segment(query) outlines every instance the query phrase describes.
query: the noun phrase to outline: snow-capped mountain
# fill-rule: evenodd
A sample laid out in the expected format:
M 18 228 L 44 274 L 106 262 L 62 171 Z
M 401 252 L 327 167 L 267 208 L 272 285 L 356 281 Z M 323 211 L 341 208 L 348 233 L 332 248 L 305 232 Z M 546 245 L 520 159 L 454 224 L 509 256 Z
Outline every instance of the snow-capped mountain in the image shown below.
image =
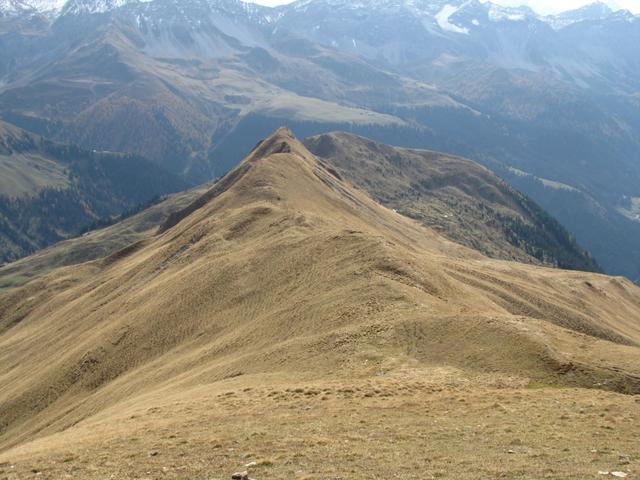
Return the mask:
M 544 16 L 539 15 L 527 6 L 515 7 L 501 6 L 490 1 L 470 0 L 373 0 L 354 2 L 342 0 L 301 0 L 278 8 L 282 16 L 296 18 L 306 17 L 310 20 L 318 20 L 313 28 L 317 30 L 332 17 L 340 16 L 348 23 L 350 14 L 365 22 L 376 17 L 380 19 L 396 16 L 405 16 L 419 19 L 426 29 L 434 28 L 446 33 L 465 34 L 486 27 L 492 23 L 526 22 L 545 23 L 558 30 L 568 26 L 583 22 L 605 21 L 623 17 L 629 19 L 637 17 L 625 10 L 614 11 L 605 3 L 597 2 L 578 9 L 555 15 Z
M 138 3 L 145 0 L 0 0 L 0 11 L 6 15 L 31 14 L 37 14 L 52 18 L 56 18 L 61 15 L 66 14 L 93 13 L 104 13 L 123 6 L 129 3 Z
M 315 15 L 331 11 L 335 15 L 357 15 L 363 19 L 379 16 L 384 17 L 396 15 L 407 15 L 421 20 L 426 28 L 432 26 L 446 32 L 464 34 L 468 34 L 471 28 L 480 26 L 482 22 L 522 21 L 528 18 L 539 18 L 529 7 L 506 7 L 488 2 L 482 2 L 474 0 L 374 0 L 355 2 L 347 2 L 343 0 L 301 0 L 292 4 L 283 6 L 278 9 L 283 16 L 303 16 L 314 17 L 321 23 L 325 21 L 325 17 Z
M 322 9 L 329 9 L 362 14 L 364 11 L 384 15 L 405 13 L 421 18 L 447 32 L 465 34 L 469 32 L 469 25 L 459 25 L 459 22 L 470 23 L 470 27 L 479 27 L 483 19 L 493 22 L 524 21 L 528 19 L 536 19 L 547 23 L 558 29 L 584 21 L 605 20 L 617 14 L 606 3 L 597 2 L 578 9 L 556 15 L 540 16 L 528 7 L 506 7 L 488 1 L 470 0 L 362 0 L 353 2 L 344 0 L 302 0 L 274 9 L 270 9 L 239 0 L 211 0 L 206 3 L 213 8 L 223 7 L 227 10 L 236 10 L 270 12 L 265 14 L 267 21 L 273 21 L 285 14 L 305 14 Z M 24 14 L 40 14 L 54 19 L 61 15 L 86 14 L 100 14 L 115 10 L 128 5 L 139 5 L 160 2 L 164 0 L 0 0 L 0 15 L 9 16 Z M 200 3 L 192 0 L 172 0 L 175 5 L 188 9 L 191 3 Z M 624 14 L 632 16 L 628 11 Z
M 564 12 L 557 15 L 541 16 L 527 6 L 513 7 L 499 5 L 490 1 L 472 0 L 367 0 L 356 2 L 341 0 L 301 0 L 278 8 L 278 17 L 297 16 L 316 19 L 321 23 L 326 22 L 325 14 L 342 15 L 345 21 L 349 20 L 348 15 L 356 15 L 361 19 L 366 20 L 375 17 L 383 18 L 392 16 L 405 15 L 420 19 L 425 28 L 434 27 L 446 33 L 468 34 L 472 31 L 495 23 L 524 22 L 545 23 L 557 30 L 583 22 L 609 21 L 619 19 L 630 21 L 639 17 L 626 10 L 614 10 L 605 3 L 597 2 L 578 9 Z
M 604 4 L 599 3 L 551 17 L 539 15 L 528 7 L 506 7 L 478 0 L 373 0 L 354 2 L 343 0 L 301 0 L 277 9 L 279 16 L 274 29 L 277 33 L 286 30 L 315 42 L 377 61 L 384 61 L 388 66 L 433 82 L 452 71 L 454 65 L 461 66 L 479 59 L 499 68 L 517 69 L 568 80 L 581 87 L 600 88 L 605 84 L 631 91 L 639 87 L 640 80 L 629 73 L 637 69 L 637 54 L 631 51 L 640 33 L 640 19 L 625 10 L 615 12 Z M 628 41 L 617 41 L 623 35 Z
M 605 21 L 617 18 L 624 18 L 628 20 L 636 18 L 631 12 L 624 10 L 613 10 L 608 4 L 601 2 L 596 2 L 577 9 L 568 11 L 559 14 L 542 17 L 542 19 L 558 30 L 576 24 L 584 22 L 594 22 Z
M 213 11 L 223 11 L 227 13 L 242 15 L 254 15 L 267 9 L 255 4 L 238 0 L 0 0 L 0 15 L 7 16 L 13 16 L 25 14 L 34 15 L 41 15 L 54 20 L 62 16 L 73 15 L 102 14 L 112 12 L 126 7 L 146 11 L 165 8 L 171 6 L 183 12 L 198 11 L 203 7 Z
M 139 3 L 139 0 L 68 0 L 61 10 L 61 13 L 66 14 L 96 14 L 108 12 L 131 3 Z
M 0 16 L 12 16 L 26 14 L 37 14 L 52 17 L 57 17 L 62 11 L 67 0 L 0 0 Z
M 564 12 L 557 15 L 552 15 L 545 17 L 545 20 L 549 22 L 554 28 L 559 29 L 583 21 L 594 21 L 606 19 L 611 16 L 614 12 L 607 4 L 600 2 L 596 2 L 575 10 Z

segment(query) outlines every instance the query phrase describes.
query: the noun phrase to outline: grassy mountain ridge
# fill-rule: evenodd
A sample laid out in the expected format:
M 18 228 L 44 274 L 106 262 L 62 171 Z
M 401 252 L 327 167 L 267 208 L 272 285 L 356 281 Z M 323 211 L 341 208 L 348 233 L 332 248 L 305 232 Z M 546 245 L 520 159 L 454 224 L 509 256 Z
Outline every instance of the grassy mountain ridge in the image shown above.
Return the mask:
M 327 161 L 344 177 L 367 192 L 379 202 L 423 223 L 455 241 L 475 249 L 491 257 L 525 262 L 546 264 L 563 268 L 593 271 L 601 271 L 594 259 L 582 249 L 560 224 L 525 196 L 513 189 L 487 169 L 473 162 L 441 153 L 391 147 L 349 134 L 339 133 L 317 136 L 304 141 L 311 152 Z
M 305 139 L 305 145 L 338 175 L 367 192 L 376 200 L 406 216 L 413 218 L 453 240 L 495 258 L 581 270 L 598 271 L 598 266 L 552 218 L 534 204 L 483 167 L 470 161 L 440 153 L 391 147 L 348 133 L 338 132 Z M 62 243 L 30 257 L 0 268 L 0 288 L 20 285 L 29 279 L 38 277 L 56 267 L 102 258 L 152 235 L 155 231 L 170 228 L 182 216 L 205 203 L 207 198 L 201 197 L 195 205 L 197 193 L 207 189 L 206 185 L 176 195 L 117 224 Z M 263 129 L 270 123 L 257 121 L 256 125 Z
M 593 434 L 634 456 L 632 420 L 639 407 L 627 393 L 640 392 L 640 308 L 638 288 L 625 279 L 494 260 L 449 241 L 419 223 L 387 209 L 336 176 L 285 129 L 261 142 L 237 168 L 152 237 L 107 259 L 60 269 L 0 296 L 0 372 L 5 388 L 0 391 L 0 463 L 18 475 L 35 469 L 48 479 L 73 473 L 91 479 L 109 474 L 132 477 L 157 474 L 171 478 L 224 476 L 246 465 L 268 478 L 285 478 L 296 472 L 318 479 L 360 466 L 374 478 L 385 478 L 397 464 L 388 449 L 407 456 L 407 479 L 420 471 L 409 444 L 422 445 L 423 434 L 439 448 L 452 440 L 446 433 L 460 416 L 477 429 L 462 438 L 467 445 L 479 433 L 488 442 L 477 442 L 475 456 L 462 447 L 463 466 L 436 455 L 426 468 L 469 478 L 497 473 L 484 459 L 506 458 L 503 470 L 538 477 L 553 463 L 558 477 L 588 476 L 601 465 L 583 461 Z M 567 438 L 548 438 L 554 422 L 578 402 L 592 405 L 582 413 L 573 410 Z M 624 419 L 613 432 L 600 428 L 608 419 L 597 416 L 607 405 Z M 426 428 L 416 412 L 428 410 L 442 417 L 441 427 Z M 525 407 L 541 421 L 527 424 L 528 434 L 515 443 L 523 431 L 517 419 Z M 372 419 L 385 418 L 386 433 L 374 429 Z M 550 447 L 545 456 L 528 456 L 528 450 Z M 338 424 L 349 426 L 349 434 L 332 434 Z M 399 412 L 416 428 L 402 428 Z M 354 414 L 353 401 L 370 420 Z M 566 451 L 554 448 L 571 438 Z
M 564 223 L 564 211 L 578 209 L 576 217 L 564 224 L 606 271 L 636 279 L 640 274 L 636 251 L 639 220 L 619 213 L 629 198 L 640 198 L 638 156 L 640 123 L 637 112 L 638 68 L 635 52 L 620 38 L 638 38 L 640 21 L 634 15 L 610 12 L 593 22 L 580 20 L 560 28 L 545 16 L 476 1 L 458 5 L 450 17 L 453 25 L 464 25 L 463 34 L 443 28 L 436 15 L 449 5 L 444 2 L 376 2 L 376 9 L 346 1 L 295 2 L 275 9 L 236 2 L 154 0 L 113 4 L 92 10 L 91 4 L 62 11 L 54 19 L 33 13 L 0 17 L 0 118 L 50 138 L 90 149 L 128 152 L 146 157 L 195 184 L 218 177 L 236 165 L 244 156 L 244 142 L 254 143 L 285 122 L 301 137 L 339 130 L 350 131 L 389 144 L 447 152 L 479 162 L 497 173 L 510 167 L 578 189 L 603 207 L 606 215 L 592 215 L 589 204 L 561 195 L 544 207 Z M 547 199 L 534 184 L 519 182 L 516 186 L 540 205 Z

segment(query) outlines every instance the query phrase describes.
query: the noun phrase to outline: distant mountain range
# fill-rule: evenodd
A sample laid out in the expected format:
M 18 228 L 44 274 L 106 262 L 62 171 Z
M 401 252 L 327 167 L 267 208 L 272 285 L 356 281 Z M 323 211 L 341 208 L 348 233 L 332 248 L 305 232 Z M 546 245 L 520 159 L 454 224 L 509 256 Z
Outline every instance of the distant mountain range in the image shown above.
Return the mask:
M 284 123 L 302 137 L 340 129 L 396 145 L 451 152 L 482 163 L 533 198 L 565 225 L 609 273 L 623 274 L 636 281 L 640 275 L 640 60 L 636 47 L 640 42 L 640 18 L 626 11 L 612 11 L 602 3 L 554 16 L 541 16 L 527 8 L 507 8 L 477 1 L 306 0 L 273 9 L 233 0 L 70 1 L 60 2 L 4 0 L 0 3 L 0 116 L 6 121 L 58 141 L 76 144 L 88 149 L 121 151 L 144 156 L 195 184 L 229 171 L 242 157 L 247 142 L 256 141 Z
M 464 26 L 458 25 L 453 26 L 446 20 L 458 10 L 470 6 L 477 8 L 478 4 L 483 6 L 491 21 L 519 21 L 527 17 L 534 17 L 549 24 L 558 29 L 583 21 L 595 21 L 605 19 L 614 14 L 630 15 L 630 12 L 620 9 L 614 12 L 611 7 L 604 2 L 595 2 L 574 10 L 569 10 L 556 15 L 541 16 L 527 6 L 513 7 L 502 6 L 492 2 L 481 2 L 473 0 L 369 0 L 365 2 L 352 2 L 349 7 L 353 10 L 361 10 L 365 7 L 379 11 L 390 11 L 407 10 L 426 17 L 433 17 L 442 29 L 464 34 Z M 28 14 L 45 16 L 52 20 L 64 15 L 104 13 L 127 6 L 151 3 L 158 0 L 2 0 L 0 6 L 4 15 L 11 16 Z M 277 22 L 280 12 L 305 9 L 317 0 L 303 0 L 287 4 L 276 9 L 277 15 L 271 15 L 272 9 L 252 3 L 235 0 L 209 0 L 206 4 L 211 8 L 222 8 L 229 12 L 252 14 L 257 19 L 269 23 Z M 325 4 L 342 7 L 348 2 L 342 0 L 324 0 Z M 478 26 L 478 22 L 472 22 L 474 26 Z

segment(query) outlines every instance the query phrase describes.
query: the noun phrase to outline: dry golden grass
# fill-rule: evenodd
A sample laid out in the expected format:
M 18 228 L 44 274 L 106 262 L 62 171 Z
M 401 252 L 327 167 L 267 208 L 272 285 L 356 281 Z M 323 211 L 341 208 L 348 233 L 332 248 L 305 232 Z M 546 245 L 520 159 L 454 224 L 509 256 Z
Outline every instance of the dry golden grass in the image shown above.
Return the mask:
M 640 417 L 640 404 L 633 397 L 593 390 L 528 388 L 518 379 L 506 379 L 495 376 L 465 377 L 459 370 L 443 368 L 422 369 L 399 368 L 375 377 L 352 378 L 343 370 L 335 380 L 319 381 L 284 378 L 274 375 L 241 377 L 180 392 L 171 390 L 129 400 L 65 431 L 3 454 L 1 470 L 8 479 L 36 478 L 49 479 L 69 478 L 208 479 L 227 479 L 236 471 L 248 470 L 253 478 L 298 478 L 317 479 L 358 477 L 387 479 L 444 478 L 506 478 L 529 479 L 553 478 L 572 479 L 599 478 L 598 471 L 636 472 L 640 440 L 637 424 Z
M 597 478 L 598 470 L 633 470 L 638 456 L 638 398 L 624 393 L 640 393 L 640 297 L 638 288 L 623 279 L 488 260 L 379 205 L 329 173 L 287 131 L 281 130 L 257 147 L 240 166 L 191 207 L 173 217 L 163 232 L 105 259 L 61 269 L 0 296 L 0 478 L 128 478 L 223 479 L 255 460 L 255 478 Z

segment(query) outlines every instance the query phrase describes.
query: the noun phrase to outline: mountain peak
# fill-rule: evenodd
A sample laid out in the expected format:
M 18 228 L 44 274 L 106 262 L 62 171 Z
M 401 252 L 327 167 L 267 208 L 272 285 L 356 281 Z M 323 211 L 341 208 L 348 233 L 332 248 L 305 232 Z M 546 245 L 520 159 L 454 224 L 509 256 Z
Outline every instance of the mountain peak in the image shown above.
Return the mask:
M 560 29 L 573 24 L 588 21 L 599 21 L 611 17 L 615 12 L 607 3 L 598 1 L 573 10 L 566 11 L 556 15 L 545 17 L 548 22 L 556 29 Z
M 566 11 L 561 13 L 556 16 L 559 17 L 579 16 L 583 17 L 600 17 L 609 15 L 615 11 L 608 5 L 604 2 L 597 1 L 579 8 Z
M 299 143 L 299 142 L 291 130 L 287 127 L 280 127 L 272 134 L 260 143 L 265 143 L 272 144 L 280 142 L 289 143 Z
M 274 154 L 281 153 L 289 153 L 300 148 L 304 148 L 294 135 L 293 132 L 286 127 L 280 127 L 271 135 L 257 144 L 249 158 L 255 160 L 261 158 L 267 157 Z
M 0 0 L 0 15 L 11 16 L 26 14 L 31 15 L 35 13 L 54 19 L 60 16 L 67 15 L 98 14 L 107 13 L 120 8 L 129 6 L 146 8 L 147 4 L 161 4 L 165 6 L 171 5 L 183 11 L 195 6 L 215 11 L 224 11 L 232 14 L 247 15 L 253 15 L 270 8 L 239 0 Z
M 24 13 L 29 14 L 37 13 L 46 16 L 55 16 L 59 14 L 67 3 L 67 0 L 0 0 L 0 16 L 5 15 L 19 15 Z
M 317 164 L 316 159 L 288 128 L 281 127 L 268 137 L 257 144 L 248 156 L 204 194 L 187 207 L 169 216 L 159 230 L 160 234 L 173 227 L 223 194 L 234 197 L 236 203 L 244 203 L 256 201 L 266 201 L 270 202 L 287 197 L 298 197 L 313 189 L 309 184 L 309 175 Z M 278 156 L 277 162 L 272 162 L 274 156 Z M 307 187 L 296 188 L 302 184 L 307 184 Z

